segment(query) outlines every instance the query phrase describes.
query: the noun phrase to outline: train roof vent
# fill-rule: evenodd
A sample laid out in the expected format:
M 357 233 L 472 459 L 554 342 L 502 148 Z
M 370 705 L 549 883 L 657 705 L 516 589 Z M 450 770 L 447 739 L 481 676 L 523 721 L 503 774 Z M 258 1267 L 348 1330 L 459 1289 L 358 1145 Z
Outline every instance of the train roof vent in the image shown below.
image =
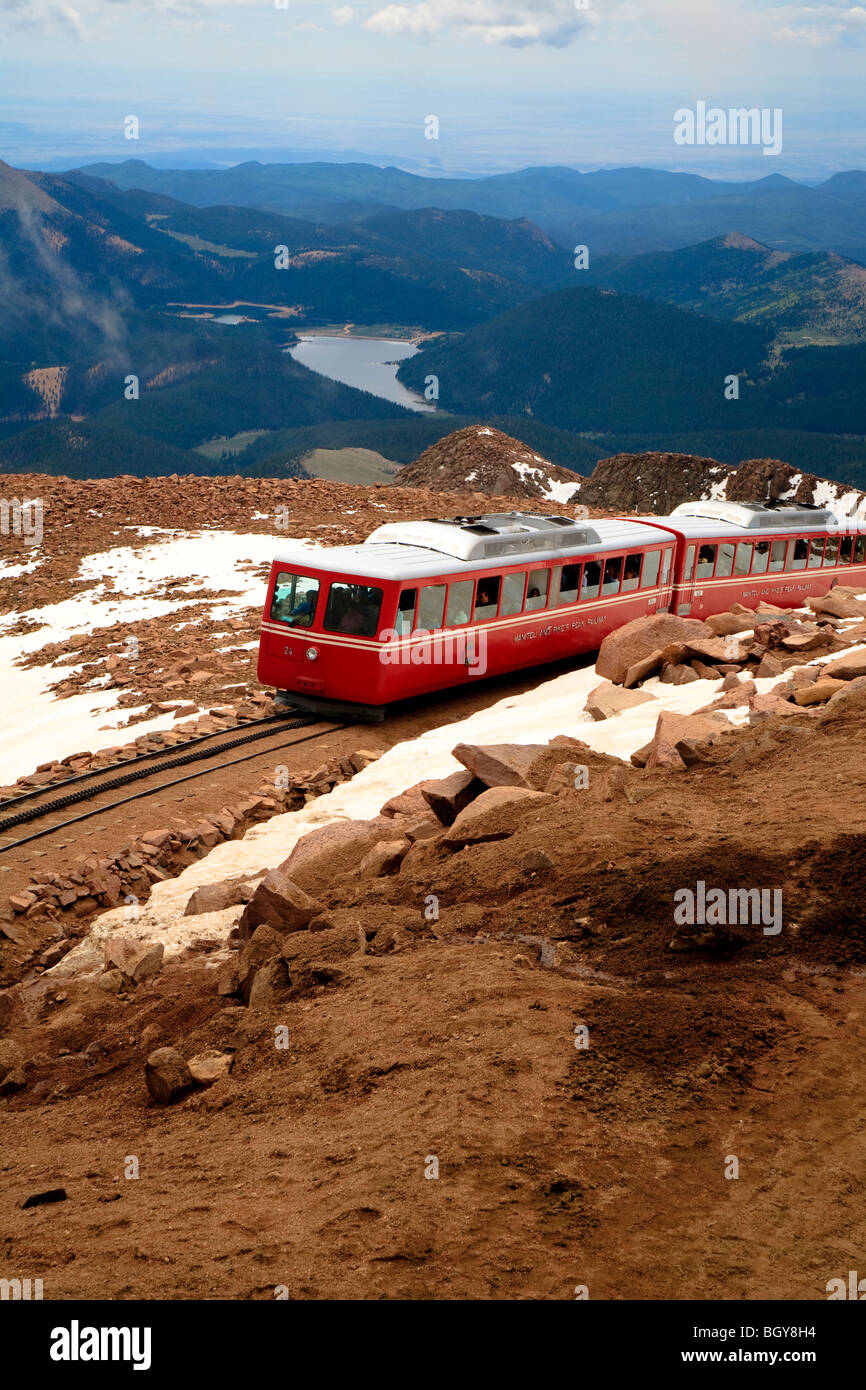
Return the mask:
M 769 502 L 698 501 L 681 504 L 670 513 L 671 519 L 678 516 L 711 520 L 752 530 L 767 529 L 789 529 L 800 522 L 809 526 L 816 526 L 828 522 L 832 514 L 829 510 L 808 505 L 779 501 Z
M 388 523 L 378 527 L 368 538 L 366 543 L 386 541 L 425 548 L 466 561 L 544 551 L 573 549 L 585 545 L 600 545 L 600 537 L 593 527 L 566 517 L 528 514 L 514 512 Z

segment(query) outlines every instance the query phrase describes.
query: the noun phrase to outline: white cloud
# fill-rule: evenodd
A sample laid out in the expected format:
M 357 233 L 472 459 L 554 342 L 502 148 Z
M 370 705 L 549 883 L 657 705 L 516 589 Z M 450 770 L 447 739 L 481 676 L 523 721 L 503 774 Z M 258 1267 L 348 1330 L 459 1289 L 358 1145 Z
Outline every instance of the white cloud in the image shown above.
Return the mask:
M 355 17 L 355 10 L 350 6 L 346 5 L 332 9 L 331 14 L 334 23 L 340 27 L 344 27 L 352 23 Z
M 414 4 L 389 4 L 374 12 L 365 22 L 365 28 L 389 37 L 408 36 L 427 40 L 444 31 L 457 31 L 491 44 L 504 44 L 520 47 L 536 44 L 564 47 L 597 22 L 597 16 L 592 9 L 577 9 L 574 0 L 533 0 L 532 4 L 520 0 L 423 0 Z
M 812 46 L 824 46 L 837 43 L 843 44 L 857 41 L 860 37 L 866 37 L 866 8 L 844 2 L 822 5 L 784 6 L 773 12 L 778 23 L 773 35 L 780 39 Z

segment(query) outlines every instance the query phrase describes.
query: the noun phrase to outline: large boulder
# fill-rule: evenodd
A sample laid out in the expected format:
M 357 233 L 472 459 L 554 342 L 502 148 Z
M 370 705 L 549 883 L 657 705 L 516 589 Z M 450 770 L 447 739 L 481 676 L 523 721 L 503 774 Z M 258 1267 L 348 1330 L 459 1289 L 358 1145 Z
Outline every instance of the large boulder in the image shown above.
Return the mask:
M 443 837 L 446 844 L 452 847 L 459 847 L 474 843 L 508 838 L 519 826 L 528 813 L 553 801 L 553 796 L 545 793 L 515 786 L 497 786 L 483 793 L 459 815 Z
M 628 709 L 653 700 L 653 696 L 645 692 L 624 688 L 607 681 L 593 689 L 587 698 L 585 709 L 595 721 L 605 720 Z
M 312 919 L 322 911 L 322 905 L 312 898 L 291 879 L 282 867 L 269 872 L 261 882 L 244 910 L 239 923 L 239 933 L 242 940 L 248 940 L 259 925 L 267 925 L 281 933 L 285 933 L 304 929 Z
M 684 644 L 689 641 L 713 636 L 712 630 L 701 620 L 680 617 L 672 614 L 654 614 L 635 619 L 609 634 L 601 644 L 596 665 L 597 674 L 617 684 L 623 684 L 630 668 L 673 644 Z

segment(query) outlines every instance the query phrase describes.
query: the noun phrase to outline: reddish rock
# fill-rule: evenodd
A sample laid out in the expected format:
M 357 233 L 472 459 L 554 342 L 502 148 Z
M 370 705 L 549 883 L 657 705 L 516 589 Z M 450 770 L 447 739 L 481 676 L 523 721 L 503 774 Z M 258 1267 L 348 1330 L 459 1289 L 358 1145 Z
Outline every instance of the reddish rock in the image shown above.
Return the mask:
M 673 643 L 683 643 L 712 635 L 711 629 L 700 620 L 680 617 L 670 614 L 656 614 L 638 618 L 609 634 L 602 643 L 596 665 L 597 674 L 617 684 L 623 684 L 629 669 Z
M 707 625 L 716 636 L 726 636 L 754 630 L 757 620 L 755 614 L 750 612 L 737 613 L 733 612 L 725 612 L 725 613 L 710 615 L 706 620 Z
M 106 972 L 116 968 L 125 979 L 135 984 L 156 975 L 162 967 L 164 956 L 164 943 L 150 941 L 123 936 L 117 936 L 106 939 L 103 949 L 103 967 Z
M 607 681 L 593 688 L 586 700 L 585 709 L 595 721 L 605 720 L 630 708 L 653 701 L 653 696 L 645 692 L 627 689 Z
M 689 653 L 703 663 L 724 662 L 739 662 L 745 660 L 749 650 L 754 644 L 754 638 L 751 633 L 740 633 L 722 637 L 712 637 L 688 641 L 687 646 Z
M 403 858 L 411 845 L 408 837 L 397 840 L 382 840 L 371 848 L 364 857 L 358 868 L 358 875 L 362 878 L 375 878 L 388 875 L 397 871 Z
M 194 1083 L 186 1062 L 180 1053 L 173 1047 L 164 1047 L 156 1050 L 148 1056 L 145 1066 L 145 1079 L 148 1090 L 155 1101 L 161 1104 L 169 1103 L 187 1093 L 192 1087 Z
M 472 843 L 506 838 L 514 832 L 525 817 L 535 809 L 550 803 L 553 799 L 549 794 L 515 786 L 497 786 L 481 794 L 473 803 L 460 813 L 443 837 L 446 844 L 456 848 Z
M 848 683 L 842 680 L 824 677 L 794 692 L 794 700 L 798 706 L 809 706 L 824 703 L 839 691 L 846 688 Z
M 500 744 L 485 746 L 458 744 L 452 751 L 454 757 L 466 767 L 468 771 L 488 788 L 510 786 L 529 787 L 528 775 L 535 761 L 547 748 L 543 745 Z
M 695 670 L 689 665 L 678 662 L 665 665 L 660 676 L 660 681 L 666 684 L 679 685 L 694 682 L 700 678 Z
M 851 590 L 842 586 L 837 586 L 825 595 L 818 597 L 812 597 L 807 600 L 808 607 L 815 613 L 824 614 L 840 619 L 851 618 L 863 618 L 866 613 L 863 604 L 855 599 Z
M 315 901 L 290 878 L 282 867 L 269 872 L 258 886 L 243 912 L 239 924 L 239 932 L 242 940 L 247 940 L 260 925 L 267 925 L 282 933 L 302 930 L 322 910 L 322 906 Z
M 866 649 L 847 654 L 833 661 L 824 667 L 824 673 L 828 676 L 848 681 L 866 675 Z
M 342 820 L 314 829 L 300 839 L 287 859 L 279 866 L 280 871 L 301 887 L 305 887 L 324 877 L 330 879 L 336 862 L 358 863 L 367 851 L 380 839 L 393 837 L 395 829 L 393 817 L 381 816 L 368 821 Z
M 713 717 L 705 714 L 685 715 L 663 710 L 659 716 L 647 759 L 644 765 L 648 768 L 666 768 L 672 770 L 685 770 L 695 745 L 715 742 L 724 728 L 730 728 L 730 723 L 722 716 Z
M 768 651 L 761 658 L 760 662 L 755 672 L 755 679 L 763 679 L 781 675 L 785 668 L 782 662 Z
M 485 790 L 485 784 L 467 769 L 458 771 L 443 779 L 429 780 L 419 784 L 426 804 L 443 826 L 451 825 L 460 812 Z
M 184 910 L 184 915 L 192 916 L 210 912 L 220 911 L 248 900 L 243 891 L 249 886 L 249 880 L 241 876 L 212 884 L 204 885 L 194 890 L 188 901 Z

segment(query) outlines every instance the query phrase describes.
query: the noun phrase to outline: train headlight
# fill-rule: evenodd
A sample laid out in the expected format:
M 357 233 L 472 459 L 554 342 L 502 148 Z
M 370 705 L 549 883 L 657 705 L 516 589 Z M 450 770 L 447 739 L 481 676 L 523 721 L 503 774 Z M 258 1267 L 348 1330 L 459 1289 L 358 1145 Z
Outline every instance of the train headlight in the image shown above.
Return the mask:
M 306 650 L 305 654 L 307 659 L 314 662 L 318 657 L 318 649 L 310 645 Z

